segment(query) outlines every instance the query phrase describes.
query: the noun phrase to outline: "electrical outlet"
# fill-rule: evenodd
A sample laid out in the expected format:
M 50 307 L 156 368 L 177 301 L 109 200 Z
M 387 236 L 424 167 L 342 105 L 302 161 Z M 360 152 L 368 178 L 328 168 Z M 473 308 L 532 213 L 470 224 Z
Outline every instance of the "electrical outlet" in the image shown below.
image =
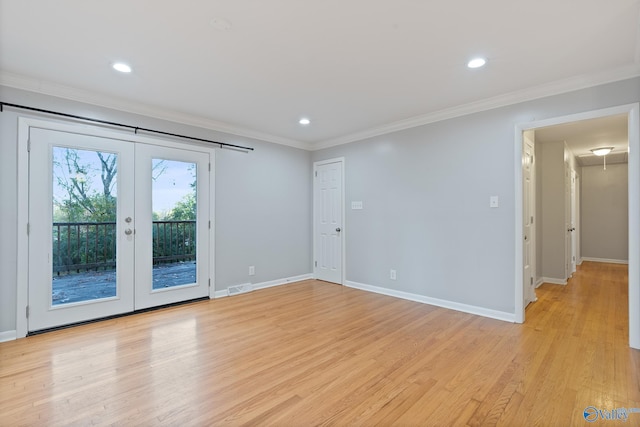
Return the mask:
M 255 266 L 249 266 L 249 275 L 251 276 L 255 275 Z
M 396 270 L 392 269 L 390 271 L 390 279 L 392 280 L 396 280 Z

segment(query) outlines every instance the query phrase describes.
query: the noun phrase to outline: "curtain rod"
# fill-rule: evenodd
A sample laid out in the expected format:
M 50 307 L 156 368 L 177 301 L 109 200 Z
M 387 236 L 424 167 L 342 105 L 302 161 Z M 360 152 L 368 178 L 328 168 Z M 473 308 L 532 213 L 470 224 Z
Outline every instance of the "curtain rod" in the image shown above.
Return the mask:
M 4 102 L 0 101 L 0 112 L 4 112 L 4 106 L 8 107 L 32 111 L 87 121 L 98 123 L 105 125 L 120 127 L 134 130 L 135 135 L 139 131 L 186 139 L 215 144 L 220 146 L 220 148 L 227 147 L 236 149 L 253 151 L 254 148 L 237 145 L 189 136 L 150 129 L 114 122 L 93 118 L 65 113 L 42 109 L 21 105 Z

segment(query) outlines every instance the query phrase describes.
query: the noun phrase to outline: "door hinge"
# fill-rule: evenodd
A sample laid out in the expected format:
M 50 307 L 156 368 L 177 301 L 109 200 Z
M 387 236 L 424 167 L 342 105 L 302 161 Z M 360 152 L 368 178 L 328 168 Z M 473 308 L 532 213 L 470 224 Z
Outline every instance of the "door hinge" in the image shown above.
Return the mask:
M 315 261 L 315 267 L 317 267 L 317 261 Z
M 208 286 L 210 289 L 211 285 L 211 280 L 209 277 L 208 282 Z
M 29 318 L 30 311 L 29 307 L 30 308 L 27 304 L 25 312 L 26 318 Z
M 531 220 L 530 223 L 533 224 L 534 222 L 534 218 L 535 217 L 531 216 Z
M 211 169 L 211 163 L 209 163 L 208 166 L 208 170 L 210 173 Z
M 30 223 L 27 223 L 27 228 L 26 232 L 27 230 L 27 235 L 29 235 L 30 231 Z
M 31 142 L 30 137 L 27 142 L 27 152 L 30 152 L 31 150 Z
M 211 229 L 211 220 L 209 220 L 208 223 L 208 228 Z
M 319 176 L 318 175 L 318 173 L 316 170 L 315 172 L 315 177 Z
M 533 285 L 533 277 L 530 277 L 530 284 Z

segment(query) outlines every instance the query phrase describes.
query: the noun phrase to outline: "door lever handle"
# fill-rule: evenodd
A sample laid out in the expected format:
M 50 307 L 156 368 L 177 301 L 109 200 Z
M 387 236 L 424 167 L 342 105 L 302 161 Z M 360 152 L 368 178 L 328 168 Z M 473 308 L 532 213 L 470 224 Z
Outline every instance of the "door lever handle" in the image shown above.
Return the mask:
M 341 232 L 341 228 L 339 226 L 337 229 L 336 227 L 336 232 Z

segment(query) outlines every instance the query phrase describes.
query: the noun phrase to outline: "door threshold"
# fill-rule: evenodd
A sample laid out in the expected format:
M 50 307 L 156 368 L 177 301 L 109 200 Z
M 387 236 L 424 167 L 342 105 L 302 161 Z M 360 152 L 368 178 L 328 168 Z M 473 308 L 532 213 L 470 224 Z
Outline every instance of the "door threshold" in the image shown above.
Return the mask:
M 133 315 L 162 309 L 177 306 L 198 302 L 211 299 L 207 296 L 198 298 L 152 307 L 132 311 L 94 319 L 48 328 L 28 332 L 26 336 L 28 337 L 65 329 L 99 322 L 119 318 Z

